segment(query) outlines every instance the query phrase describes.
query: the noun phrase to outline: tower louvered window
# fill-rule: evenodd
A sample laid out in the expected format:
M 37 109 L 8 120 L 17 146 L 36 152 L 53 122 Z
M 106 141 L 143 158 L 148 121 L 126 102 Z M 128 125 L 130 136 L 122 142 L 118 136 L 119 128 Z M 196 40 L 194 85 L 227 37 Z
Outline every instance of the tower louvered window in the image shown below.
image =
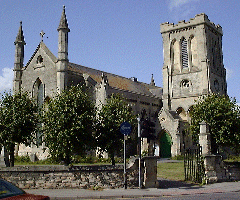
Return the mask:
M 187 42 L 185 38 L 184 37 L 181 43 L 181 51 L 182 65 L 183 68 L 187 68 L 188 66 L 188 55 Z

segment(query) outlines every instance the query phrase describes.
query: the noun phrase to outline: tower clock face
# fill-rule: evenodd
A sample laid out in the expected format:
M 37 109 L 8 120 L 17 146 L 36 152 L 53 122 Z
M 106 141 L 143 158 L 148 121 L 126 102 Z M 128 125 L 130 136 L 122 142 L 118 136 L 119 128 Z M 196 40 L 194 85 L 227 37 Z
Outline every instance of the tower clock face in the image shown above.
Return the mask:
M 214 87 L 217 92 L 219 91 L 219 84 L 218 80 L 215 80 L 214 83 Z

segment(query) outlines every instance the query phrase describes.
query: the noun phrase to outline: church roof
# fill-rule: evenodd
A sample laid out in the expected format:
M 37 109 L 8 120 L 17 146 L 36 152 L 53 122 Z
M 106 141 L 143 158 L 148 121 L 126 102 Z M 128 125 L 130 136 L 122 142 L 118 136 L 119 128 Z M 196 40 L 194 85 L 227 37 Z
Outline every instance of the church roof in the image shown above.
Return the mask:
M 177 113 L 176 111 L 170 110 L 169 111 L 169 112 L 172 116 L 174 119 L 181 119 Z
M 177 113 L 176 111 L 170 110 L 163 107 L 162 107 L 159 113 L 159 116 L 163 115 L 167 115 L 172 121 L 176 120 L 180 120 L 181 119 Z
M 132 92 L 150 96 L 155 96 L 161 98 L 162 90 L 162 88 L 141 82 L 138 81 L 134 78 L 127 78 L 113 74 L 105 72 L 91 68 L 80 65 L 75 64 L 73 63 L 69 63 L 69 70 L 80 74 L 87 74 L 94 80 L 98 83 L 100 83 L 102 79 L 102 74 L 106 75 L 108 80 L 109 86 L 117 89 L 124 90 Z M 155 93 L 150 92 L 153 90 L 158 90 L 161 92 Z
M 128 78 L 117 75 L 99 70 L 72 63 L 68 63 L 68 70 L 80 75 L 87 74 L 95 81 L 100 84 L 102 79 L 102 74 L 103 74 L 107 77 L 109 86 L 116 89 L 128 91 L 134 93 L 150 96 L 160 98 L 162 98 L 162 88 L 156 86 L 152 84 L 149 84 L 137 81 L 137 79 L 135 78 Z M 52 61 L 56 63 L 57 61 L 57 57 L 49 50 L 45 44 L 41 41 L 37 47 L 33 54 L 25 66 L 25 70 L 41 47 L 44 51 L 49 57 Z

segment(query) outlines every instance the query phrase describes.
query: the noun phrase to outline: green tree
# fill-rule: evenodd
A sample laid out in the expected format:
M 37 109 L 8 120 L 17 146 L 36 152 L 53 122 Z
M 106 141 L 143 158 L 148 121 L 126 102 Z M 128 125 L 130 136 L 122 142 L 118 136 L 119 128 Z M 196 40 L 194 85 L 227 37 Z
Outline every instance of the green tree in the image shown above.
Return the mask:
M 207 122 L 210 128 L 210 132 L 212 140 L 212 147 L 214 151 L 220 146 L 225 146 L 235 148 L 239 148 L 240 138 L 240 110 L 237 104 L 235 99 L 232 99 L 227 96 L 223 96 L 214 94 L 200 98 L 198 102 L 192 108 L 190 112 L 191 118 L 191 122 L 190 129 L 192 133 L 195 138 L 199 133 L 199 123 L 203 121 Z
M 106 151 L 110 156 L 112 163 L 112 165 L 115 165 L 115 160 L 114 158 L 115 154 L 119 154 L 120 152 L 123 148 L 123 134 L 121 134 L 120 130 L 120 126 L 123 122 L 127 121 L 132 125 L 133 129 L 137 124 L 136 117 L 133 113 L 132 109 L 126 102 L 123 97 L 118 94 L 112 94 L 112 96 L 108 99 L 106 104 L 101 106 L 103 107 L 98 111 L 98 121 L 96 126 L 96 130 L 97 146 L 101 148 L 102 151 Z
M 70 164 L 72 154 L 83 155 L 94 146 L 94 142 L 93 129 L 95 114 L 95 109 L 93 104 L 89 97 L 85 87 L 79 86 L 73 86 L 67 90 L 62 92 L 56 96 L 47 104 L 42 116 L 43 128 L 43 132 L 45 137 L 45 141 L 50 151 L 51 156 L 57 160 L 63 160 L 67 165 Z
M 35 138 L 35 134 L 38 126 L 38 108 L 34 100 L 30 98 L 27 92 L 19 92 L 13 95 L 9 92 L 10 93 L 5 93 L 2 97 L 0 104 L 0 143 L 6 148 L 10 155 L 10 166 L 14 166 L 14 150 L 16 143 L 22 143 L 26 145 L 26 146 L 30 144 L 33 140 Z

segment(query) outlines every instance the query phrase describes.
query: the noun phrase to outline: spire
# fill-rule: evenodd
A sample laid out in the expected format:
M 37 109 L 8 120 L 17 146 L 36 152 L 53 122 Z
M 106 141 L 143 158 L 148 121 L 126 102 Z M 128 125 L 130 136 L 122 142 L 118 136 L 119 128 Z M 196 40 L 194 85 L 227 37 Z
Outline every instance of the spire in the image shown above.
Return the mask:
M 14 70 L 13 68 L 14 74 L 13 89 L 13 93 L 17 92 L 21 90 L 22 74 L 23 63 L 24 59 L 24 45 L 26 44 L 24 40 L 24 37 L 22 27 L 22 22 L 20 22 L 20 25 L 18 33 L 16 39 L 14 43 L 15 47 L 15 55 Z
M 58 53 L 57 72 L 57 85 L 58 91 L 59 93 L 65 89 L 67 88 L 68 78 L 67 73 L 69 60 L 68 59 L 68 32 L 70 32 L 70 28 L 69 30 L 65 11 L 65 6 L 63 6 L 62 16 L 61 17 L 58 29 Z
M 57 28 L 58 32 L 60 29 L 65 29 L 69 32 L 70 32 L 70 28 L 69 30 L 68 26 L 65 10 L 65 6 L 63 6 L 63 9 L 61 18 L 58 29 Z
M 153 76 L 153 75 L 152 73 L 151 81 L 150 85 L 155 86 L 155 82 Z
M 26 44 L 24 40 L 24 37 L 22 27 L 22 21 L 20 21 L 20 25 L 18 33 L 16 39 L 14 43 L 16 46 L 17 43 L 21 43 L 25 45 Z

